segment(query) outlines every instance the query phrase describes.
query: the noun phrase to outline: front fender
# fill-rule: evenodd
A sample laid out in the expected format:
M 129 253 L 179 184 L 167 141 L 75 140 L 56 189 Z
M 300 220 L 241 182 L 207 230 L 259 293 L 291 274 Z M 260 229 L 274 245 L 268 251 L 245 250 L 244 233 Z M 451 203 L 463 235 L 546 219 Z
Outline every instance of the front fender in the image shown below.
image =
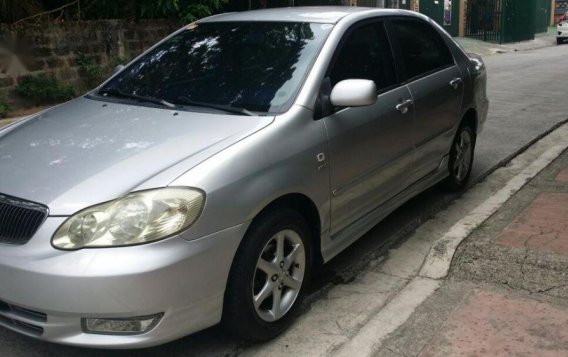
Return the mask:
M 172 182 L 169 186 L 188 186 L 200 188 L 206 192 L 206 201 L 201 217 L 184 235 L 187 239 L 195 239 L 239 224 L 252 219 L 271 202 L 284 195 L 291 193 L 300 193 L 311 199 L 319 211 L 322 233 L 329 228 L 330 193 L 328 165 L 318 161 L 318 153 L 327 157 L 327 140 L 323 122 L 312 120 L 312 111 L 300 106 L 294 106 L 286 114 L 276 117 L 274 123 L 206 160 Z

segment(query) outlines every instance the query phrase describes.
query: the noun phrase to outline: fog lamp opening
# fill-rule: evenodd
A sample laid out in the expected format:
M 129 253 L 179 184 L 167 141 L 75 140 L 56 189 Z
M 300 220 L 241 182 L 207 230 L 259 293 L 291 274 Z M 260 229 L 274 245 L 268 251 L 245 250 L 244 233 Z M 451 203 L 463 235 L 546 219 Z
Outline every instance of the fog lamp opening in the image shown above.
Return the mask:
M 163 313 L 153 315 L 127 318 L 82 318 L 82 328 L 85 333 L 95 334 L 118 335 L 136 335 L 148 332 L 156 326 L 164 315 Z

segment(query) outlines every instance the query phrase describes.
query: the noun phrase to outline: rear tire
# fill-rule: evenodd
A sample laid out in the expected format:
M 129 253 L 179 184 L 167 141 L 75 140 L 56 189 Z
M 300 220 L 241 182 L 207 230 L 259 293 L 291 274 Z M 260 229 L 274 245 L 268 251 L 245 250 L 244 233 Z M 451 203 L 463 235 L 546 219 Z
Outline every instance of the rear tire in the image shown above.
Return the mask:
M 466 124 L 462 124 L 458 130 L 452 144 L 449 157 L 448 169 L 449 175 L 444 182 L 444 186 L 448 191 L 455 192 L 463 190 L 470 176 L 473 164 L 476 139 L 476 136 L 472 128 Z
M 312 260 L 312 252 L 310 230 L 306 220 L 297 212 L 288 208 L 279 208 L 267 212 L 258 218 L 249 229 L 237 252 L 231 268 L 225 295 L 222 324 L 231 333 L 247 340 L 262 341 L 274 338 L 282 332 L 292 323 L 311 277 Z

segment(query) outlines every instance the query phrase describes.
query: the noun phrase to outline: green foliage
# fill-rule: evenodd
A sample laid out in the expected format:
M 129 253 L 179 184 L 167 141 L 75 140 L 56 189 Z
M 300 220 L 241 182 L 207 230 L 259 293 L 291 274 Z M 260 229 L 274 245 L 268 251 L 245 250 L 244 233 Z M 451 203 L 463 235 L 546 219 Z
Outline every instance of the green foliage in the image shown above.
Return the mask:
M 210 15 L 219 10 L 230 1 L 226 0 L 81 0 L 77 2 L 70 0 L 0 0 L 0 22 L 12 23 L 23 18 L 38 14 L 44 11 L 42 19 L 52 19 L 56 18 L 70 20 L 80 19 L 84 20 L 95 19 L 138 19 L 171 18 L 179 19 L 186 22 Z M 51 14 L 50 10 L 61 9 Z
M 185 22 L 190 22 L 202 17 L 210 15 L 229 2 L 226 0 L 83 0 L 82 11 L 82 18 L 93 19 L 124 18 L 141 19 L 164 18 L 178 18 Z
M 16 92 L 22 97 L 34 100 L 37 104 L 41 104 L 65 101 L 74 97 L 75 93 L 72 86 L 62 84 L 52 76 L 44 74 L 32 76 L 26 76 L 20 80 L 16 88 Z
M 102 81 L 104 73 L 104 68 L 96 64 L 93 59 L 88 57 L 84 54 L 80 53 L 76 58 L 76 62 L 79 66 L 83 76 L 85 77 L 86 82 L 89 87 L 96 87 Z
M 2 118 L 4 117 L 13 109 L 9 103 L 8 103 L 5 95 L 0 95 L 0 118 Z

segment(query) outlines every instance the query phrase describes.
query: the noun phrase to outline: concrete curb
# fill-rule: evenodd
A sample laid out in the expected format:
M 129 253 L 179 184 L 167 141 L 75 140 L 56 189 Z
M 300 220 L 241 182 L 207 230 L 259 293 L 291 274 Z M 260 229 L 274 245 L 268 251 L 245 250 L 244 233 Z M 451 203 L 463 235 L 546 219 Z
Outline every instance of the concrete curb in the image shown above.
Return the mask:
M 448 274 L 453 257 L 459 245 L 471 232 L 492 215 L 517 192 L 568 148 L 568 143 L 565 139 L 568 135 L 568 122 L 560 126 L 533 142 L 534 148 L 524 148 L 516 153 L 520 156 L 511 161 L 511 165 L 522 165 L 519 172 L 511 178 L 492 196 L 476 206 L 464 217 L 455 224 L 425 252 L 424 262 L 419 268 L 418 272 L 403 289 L 392 297 L 387 304 L 365 323 L 348 341 L 331 351 L 334 356 L 373 356 L 386 338 L 404 324 L 417 308 L 443 284 L 443 280 Z M 527 155 L 531 160 L 526 160 Z
M 500 190 L 476 208 L 468 215 L 457 223 L 441 238 L 433 245 L 423 265 L 419 275 L 426 278 L 435 279 L 440 279 L 445 278 L 448 272 L 458 245 L 475 229 L 482 223 L 490 217 L 506 202 L 528 182 L 560 155 L 568 146 L 568 142 L 556 145 L 548 150 L 520 173 L 514 177 Z M 563 127 L 563 128 L 568 135 L 568 127 Z
M 542 34 L 536 37 L 532 40 L 502 44 L 496 44 L 463 37 L 458 37 L 454 38 L 466 52 L 476 53 L 483 56 L 490 56 L 525 51 L 535 50 L 548 47 L 552 47 L 556 45 L 556 41 L 555 40 L 556 36 L 551 34 Z
M 409 318 L 418 306 L 438 289 L 442 283 L 441 281 L 418 277 L 416 277 L 408 283 L 402 291 L 385 306 L 380 311 L 380 312 L 367 322 L 353 338 L 346 343 L 338 350 L 333 353 L 334 356 L 342 357 L 365 356 L 372 356 L 376 346 L 379 346 L 388 335 L 393 332 Z
M 10 124 L 14 121 L 20 119 L 18 118 L 11 118 L 7 119 L 0 119 L 0 128 L 6 126 Z
M 474 185 L 482 181 L 494 172 L 500 168 L 504 166 L 520 155 L 542 139 L 550 134 L 560 127 L 568 123 L 568 119 L 566 119 L 553 125 L 539 135 L 534 138 L 517 150 L 516 150 L 511 154 L 500 161 L 481 175 L 476 178 L 468 185 L 468 189 Z
M 17 121 L 28 118 L 30 116 L 23 116 L 21 117 L 16 117 L 12 118 L 0 119 L 0 128 L 2 128 L 10 125 L 16 122 Z
M 555 159 L 564 151 L 568 148 L 568 142 L 562 142 L 551 147 L 532 163 L 521 172 L 510 180 L 504 187 L 476 208 L 469 214 L 457 223 L 441 238 L 433 245 L 425 261 L 419 274 L 420 276 L 433 279 L 441 279 L 447 276 L 453 257 L 458 246 L 470 233 L 491 216 L 507 201 L 527 183 Z M 568 125 L 560 126 L 556 131 L 564 132 L 568 137 Z

